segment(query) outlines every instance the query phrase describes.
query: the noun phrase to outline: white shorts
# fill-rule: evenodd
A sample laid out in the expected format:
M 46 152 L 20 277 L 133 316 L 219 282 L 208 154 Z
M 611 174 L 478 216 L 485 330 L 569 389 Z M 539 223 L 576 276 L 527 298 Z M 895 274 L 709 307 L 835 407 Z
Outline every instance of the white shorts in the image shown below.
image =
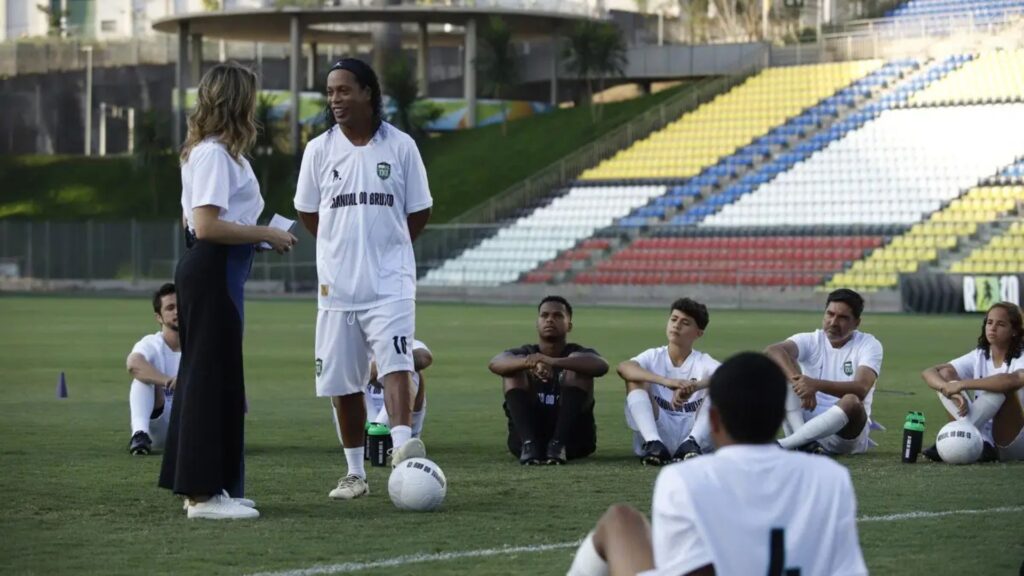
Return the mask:
M 696 413 L 691 417 L 669 412 L 663 409 L 659 409 L 655 421 L 659 436 L 671 455 L 689 435 L 696 419 Z M 634 453 L 638 456 L 643 456 L 643 436 L 640 434 L 627 404 L 625 408 L 625 414 L 627 425 L 633 432 L 633 445 Z
M 869 435 L 871 430 L 871 421 L 870 417 L 859 434 L 854 438 L 850 439 L 844 438 L 836 434 L 819 439 L 818 442 L 825 450 L 834 455 L 847 455 L 864 453 L 871 447 L 875 445 L 871 440 Z M 803 414 L 806 422 L 828 410 L 831 406 L 823 408 L 819 406 L 813 411 L 804 410 Z
M 415 300 L 401 300 L 365 310 L 351 311 L 318 310 L 315 341 L 316 391 L 318 396 L 325 397 L 362 393 L 369 378 L 370 359 L 375 358 L 377 362 L 378 378 L 394 372 L 405 371 L 413 372 L 414 366 L 412 353 L 415 323 Z
M 1022 429 L 1014 440 L 1007 446 L 998 446 L 999 461 L 1011 461 L 1024 460 L 1024 429 Z

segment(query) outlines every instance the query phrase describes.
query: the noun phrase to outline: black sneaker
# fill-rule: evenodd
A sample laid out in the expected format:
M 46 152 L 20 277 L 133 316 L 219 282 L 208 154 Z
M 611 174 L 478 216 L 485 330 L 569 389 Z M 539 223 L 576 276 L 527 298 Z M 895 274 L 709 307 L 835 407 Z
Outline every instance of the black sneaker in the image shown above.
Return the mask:
M 129 451 L 131 455 L 148 455 L 151 451 L 152 441 L 149 435 L 142 431 L 137 431 L 132 437 L 130 442 Z
M 812 441 L 797 448 L 797 452 L 798 451 L 810 454 L 823 455 L 829 455 L 826 449 L 817 441 Z
M 672 457 L 672 462 L 681 462 L 702 455 L 703 452 L 698 444 L 692 437 L 688 437 L 677 449 Z
M 663 443 L 659 440 L 653 440 L 644 443 L 642 448 L 643 452 L 641 459 L 642 464 L 646 466 L 661 466 L 671 460 L 671 455 Z
M 544 458 L 540 447 L 533 441 L 525 441 L 522 445 L 520 459 L 520 465 L 534 465 L 541 464 Z
M 979 463 L 994 462 L 999 460 L 998 452 L 994 445 L 984 441 L 982 452 L 978 461 Z
M 553 439 L 548 443 L 547 452 L 546 464 L 551 465 L 561 465 L 565 464 L 567 460 L 566 455 L 566 450 L 563 442 L 559 440 Z
M 921 453 L 932 462 L 943 462 L 943 460 L 939 454 L 937 448 L 937 446 L 933 444 L 933 445 L 929 447 L 924 449 Z

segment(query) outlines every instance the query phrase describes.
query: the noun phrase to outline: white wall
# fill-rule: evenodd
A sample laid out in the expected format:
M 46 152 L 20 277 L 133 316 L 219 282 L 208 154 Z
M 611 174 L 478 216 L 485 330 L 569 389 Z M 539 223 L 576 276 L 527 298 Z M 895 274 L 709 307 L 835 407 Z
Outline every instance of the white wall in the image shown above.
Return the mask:
M 40 0 L 0 0 L 0 37 L 0 41 L 13 40 L 20 38 L 35 36 L 45 36 L 48 30 L 48 22 L 46 14 L 36 7 Z

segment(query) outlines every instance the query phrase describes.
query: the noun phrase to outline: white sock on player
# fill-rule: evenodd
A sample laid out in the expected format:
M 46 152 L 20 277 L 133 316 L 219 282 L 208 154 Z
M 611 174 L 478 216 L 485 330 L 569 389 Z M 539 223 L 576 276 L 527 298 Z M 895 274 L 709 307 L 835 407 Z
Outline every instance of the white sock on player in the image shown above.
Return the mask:
M 703 402 L 697 413 L 693 427 L 691 431 L 690 436 L 698 445 L 705 454 L 715 449 L 711 436 L 709 417 L 709 413 L 711 402 L 709 397 L 705 397 Z
M 412 435 L 412 430 L 409 426 L 399 425 L 391 428 L 390 433 L 391 433 L 393 449 L 397 450 L 399 448 L 411 439 Z
M 130 400 L 130 414 L 132 434 L 139 431 L 144 431 L 148 436 L 150 433 L 150 421 L 155 403 L 155 390 L 154 386 L 143 383 L 137 380 L 133 380 L 131 384 L 129 402 Z
M 593 542 L 593 536 L 594 532 L 592 530 L 581 543 L 575 555 L 572 563 L 567 573 L 567 576 L 607 576 L 609 573 L 608 563 L 598 553 Z
M 361 446 L 356 448 L 344 448 L 345 457 L 347 462 L 348 471 L 347 474 L 358 476 L 361 478 L 366 479 L 364 459 L 365 451 L 364 447 Z
M 387 412 L 386 406 L 382 406 L 382 407 L 376 416 L 371 421 L 376 423 L 385 425 L 386 426 L 390 426 L 390 421 L 389 416 Z
M 783 423 L 784 434 L 788 437 L 801 428 L 805 424 L 801 401 L 798 395 L 793 391 L 791 386 L 787 386 L 787 393 L 785 403 L 785 417 Z
M 649 393 L 645 390 L 633 390 L 627 394 L 626 400 L 627 406 L 634 423 L 646 443 L 655 440 L 660 440 Z
M 420 411 L 413 411 L 412 416 L 412 433 L 413 437 L 420 437 L 422 433 L 425 418 L 427 409 L 427 404 L 425 398 L 423 405 Z
M 979 428 L 985 423 L 993 418 L 1005 401 L 1006 397 L 1002 393 L 987 391 L 978 391 L 976 396 L 970 403 L 967 418 L 975 427 Z
M 827 437 L 840 431 L 849 422 L 849 418 L 839 406 L 832 406 L 828 410 L 804 423 L 800 429 L 779 441 L 783 448 L 794 449 L 816 440 Z

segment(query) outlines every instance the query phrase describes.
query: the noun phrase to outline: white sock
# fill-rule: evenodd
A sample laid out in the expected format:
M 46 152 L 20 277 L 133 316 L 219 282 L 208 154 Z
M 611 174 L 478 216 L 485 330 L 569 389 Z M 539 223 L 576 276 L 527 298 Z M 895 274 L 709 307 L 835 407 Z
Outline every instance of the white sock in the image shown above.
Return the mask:
M 710 452 L 715 448 L 711 438 L 709 418 L 709 413 L 711 402 L 709 397 L 705 397 L 703 402 L 697 413 L 694 425 L 691 431 L 690 436 L 698 445 L 704 453 Z
M 793 391 L 791 386 L 787 386 L 787 393 L 785 403 L 785 417 L 783 424 L 784 434 L 788 437 L 801 428 L 805 424 L 801 401 L 798 395 Z
M 593 531 L 591 531 L 581 543 L 576 553 L 566 576 L 607 576 L 609 573 L 608 563 L 598 553 L 593 543 Z
M 390 422 L 386 407 L 387 406 L 382 406 L 380 410 L 372 422 L 374 422 L 388 426 L 390 425 Z
M 970 406 L 967 416 L 967 418 L 975 427 L 980 428 L 985 423 L 993 418 L 1004 402 L 1006 397 L 1002 393 L 987 391 L 979 391 Z
M 150 421 L 155 402 L 155 390 L 154 386 L 136 380 L 132 380 L 129 399 L 130 405 L 130 418 L 132 430 L 132 434 L 139 431 L 144 431 L 148 436 L 150 433 Z
M 414 411 L 412 414 L 412 431 L 413 437 L 420 437 L 423 428 L 427 407 L 425 399 L 421 411 Z
M 412 429 L 408 426 L 399 425 L 391 428 L 390 432 L 392 439 L 392 444 L 394 449 L 397 449 L 410 440 L 412 436 Z
M 955 419 L 961 419 L 957 406 L 952 400 L 948 398 L 940 392 L 936 392 L 940 402 L 949 415 Z M 969 394 L 965 393 L 961 395 L 967 402 L 970 408 L 970 401 Z
M 344 451 L 348 468 L 348 475 L 355 475 L 365 479 L 366 475 L 364 461 L 365 448 L 361 446 L 356 448 L 344 448 Z
M 838 406 L 833 406 L 827 410 L 806 422 L 803 426 L 792 434 L 779 441 L 782 447 L 788 449 L 794 449 L 813 441 L 821 439 L 836 433 L 848 424 L 849 419 L 845 412 Z
M 646 390 L 638 389 L 628 393 L 626 399 L 628 409 L 638 430 L 646 443 L 655 440 L 660 440 L 654 415 L 650 395 Z

